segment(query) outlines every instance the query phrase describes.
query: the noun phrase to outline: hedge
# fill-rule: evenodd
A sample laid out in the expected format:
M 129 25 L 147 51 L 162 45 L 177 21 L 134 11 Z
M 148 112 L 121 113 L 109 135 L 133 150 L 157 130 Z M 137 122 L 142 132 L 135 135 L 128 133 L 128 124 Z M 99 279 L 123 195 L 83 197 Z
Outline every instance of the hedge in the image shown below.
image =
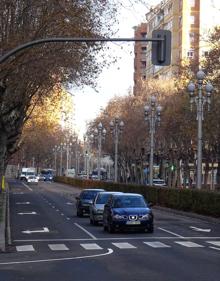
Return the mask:
M 189 189 L 178 189 L 159 187 L 153 187 L 141 185 L 129 184 L 118 183 L 98 181 L 86 180 L 64 177 L 56 177 L 55 181 L 82 188 L 102 188 L 111 191 L 111 190 L 118 191 L 126 192 L 139 193 L 143 195 L 147 200 L 147 201 L 159 206 L 166 207 L 189 212 L 193 212 L 199 214 L 220 218 L 220 192 L 214 191 L 201 190 Z

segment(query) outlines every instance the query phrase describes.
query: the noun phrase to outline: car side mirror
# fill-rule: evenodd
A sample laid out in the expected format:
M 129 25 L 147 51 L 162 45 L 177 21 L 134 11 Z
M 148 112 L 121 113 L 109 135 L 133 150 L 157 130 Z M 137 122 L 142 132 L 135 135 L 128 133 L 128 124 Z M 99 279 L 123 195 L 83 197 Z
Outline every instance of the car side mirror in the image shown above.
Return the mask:
M 154 204 L 151 202 L 149 202 L 148 205 L 149 208 L 153 207 Z
M 81 199 L 77 196 L 74 198 L 77 200 Z

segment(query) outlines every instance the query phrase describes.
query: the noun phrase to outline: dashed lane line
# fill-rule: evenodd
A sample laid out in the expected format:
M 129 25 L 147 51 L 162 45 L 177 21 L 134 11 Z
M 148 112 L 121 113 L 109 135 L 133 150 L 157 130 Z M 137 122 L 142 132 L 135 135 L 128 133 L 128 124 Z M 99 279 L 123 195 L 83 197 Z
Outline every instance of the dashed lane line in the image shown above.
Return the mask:
M 82 230 L 92 238 L 92 239 L 97 240 L 97 238 L 91 233 L 77 223 L 75 223 L 73 224 Z

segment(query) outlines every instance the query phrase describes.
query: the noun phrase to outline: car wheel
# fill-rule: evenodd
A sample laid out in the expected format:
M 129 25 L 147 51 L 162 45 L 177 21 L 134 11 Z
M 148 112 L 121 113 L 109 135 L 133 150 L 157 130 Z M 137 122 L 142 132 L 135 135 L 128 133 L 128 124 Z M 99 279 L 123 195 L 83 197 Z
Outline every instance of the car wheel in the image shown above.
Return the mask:
M 82 217 L 83 215 L 83 214 L 82 210 L 77 210 L 77 215 L 78 217 Z
M 154 226 L 152 225 L 147 228 L 148 233 L 153 233 L 154 231 Z

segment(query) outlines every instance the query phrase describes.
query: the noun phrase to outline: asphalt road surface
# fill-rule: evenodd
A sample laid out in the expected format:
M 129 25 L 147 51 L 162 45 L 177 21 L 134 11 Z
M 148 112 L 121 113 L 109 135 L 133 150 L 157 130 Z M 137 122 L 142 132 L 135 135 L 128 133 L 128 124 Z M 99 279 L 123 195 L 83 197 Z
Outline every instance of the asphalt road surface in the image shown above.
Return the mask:
M 10 214 L 12 245 L 7 249 L 7 253 L 0 254 L 0 281 L 50 281 L 54 280 L 67 281 L 177 281 L 220 281 L 220 224 L 193 218 L 172 214 L 168 212 L 154 209 L 155 223 L 155 230 L 154 234 L 130 232 L 109 234 L 103 231 L 103 227 L 90 225 L 88 217 L 76 218 L 75 201 L 75 196 L 80 193 L 80 189 L 56 183 L 42 182 L 35 186 L 25 184 L 15 180 L 10 182 Z

